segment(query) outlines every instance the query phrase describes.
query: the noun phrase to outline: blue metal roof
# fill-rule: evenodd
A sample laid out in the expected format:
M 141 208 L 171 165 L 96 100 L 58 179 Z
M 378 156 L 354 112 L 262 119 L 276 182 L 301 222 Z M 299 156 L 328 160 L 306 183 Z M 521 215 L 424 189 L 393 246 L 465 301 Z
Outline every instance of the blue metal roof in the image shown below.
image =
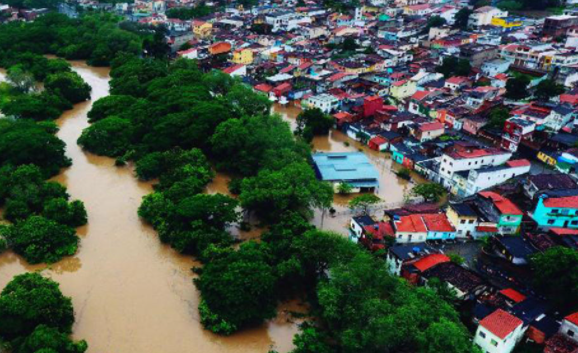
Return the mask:
M 348 153 L 315 153 L 312 157 L 319 175 L 323 181 L 344 181 L 365 186 L 375 187 L 379 187 L 379 174 L 375 168 L 364 153 L 358 152 L 350 152 Z

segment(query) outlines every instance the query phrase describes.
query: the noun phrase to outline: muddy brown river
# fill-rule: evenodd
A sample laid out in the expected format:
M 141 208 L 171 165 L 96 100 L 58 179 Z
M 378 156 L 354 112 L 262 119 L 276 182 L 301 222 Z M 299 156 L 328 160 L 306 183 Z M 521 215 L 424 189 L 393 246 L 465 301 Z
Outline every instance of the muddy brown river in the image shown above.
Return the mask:
M 287 311 L 301 309 L 296 302 L 282 304 L 277 318 L 259 327 L 241 332 L 230 337 L 220 337 L 203 330 L 197 310 L 199 295 L 191 281 L 193 276 L 190 270 L 196 264 L 193 258 L 181 255 L 161 244 L 155 232 L 138 218 L 137 209 L 143 196 L 152 191 L 150 183 L 138 182 L 129 168 L 116 168 L 113 159 L 86 154 L 76 145 L 76 140 L 88 125 L 86 115 L 93 101 L 108 94 L 109 69 L 88 67 L 83 62 L 73 62 L 73 67 L 92 88 L 92 101 L 78 104 L 57 121 L 61 128 L 58 135 L 67 145 L 67 155 L 73 159 L 73 165 L 54 179 L 66 185 L 72 198 L 84 201 L 89 217 L 88 225 L 78 229 L 82 241 L 77 254 L 50 266 L 30 266 L 10 251 L 0 255 L 0 289 L 16 275 L 29 271 L 43 270 L 44 274 L 59 282 L 65 295 L 72 297 L 77 320 L 73 329 L 75 338 L 88 340 L 90 353 L 258 353 L 264 353 L 273 348 L 286 353 L 292 348 L 292 337 L 297 331 L 297 325 L 290 322 Z M 219 176 L 212 185 L 217 192 L 226 182 L 226 177 Z

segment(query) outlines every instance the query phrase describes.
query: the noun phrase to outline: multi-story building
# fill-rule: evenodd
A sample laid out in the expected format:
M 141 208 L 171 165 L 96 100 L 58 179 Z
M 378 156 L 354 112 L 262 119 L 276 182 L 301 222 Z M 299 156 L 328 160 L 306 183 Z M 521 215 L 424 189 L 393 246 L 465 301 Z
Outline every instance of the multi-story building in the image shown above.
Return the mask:
M 465 171 L 490 166 L 498 166 L 508 161 L 512 154 L 509 152 L 495 148 L 481 148 L 473 146 L 455 144 L 451 151 L 447 152 L 442 155 L 439 172 L 442 184 L 447 187 L 451 187 L 453 183 L 452 178 L 456 172 Z
M 491 24 L 494 17 L 508 17 L 508 12 L 495 7 L 489 6 L 484 6 L 475 10 L 470 16 L 468 23 L 469 26 L 477 27 L 486 26 Z
M 522 338 L 527 328 L 522 320 L 500 308 L 481 320 L 475 334 L 474 342 L 483 352 L 490 353 L 508 353 L 512 352 L 516 345 Z
M 578 17 L 570 15 L 561 15 L 557 16 L 553 16 L 546 18 L 543 26 L 542 35 L 547 36 L 556 37 L 561 36 L 566 34 L 567 30 L 571 27 L 578 25 Z
M 502 137 L 501 147 L 512 152 L 516 152 L 518 148 L 520 143 L 525 140 L 529 140 L 532 136 L 533 132 L 535 131 L 536 125 L 534 122 L 519 118 L 514 117 L 509 119 L 505 122 Z
M 541 195 L 538 199 L 537 205 L 531 215 L 531 216 L 538 225 L 540 227 L 546 228 L 550 227 L 578 229 L 578 196 L 556 197 L 549 197 L 545 195 Z

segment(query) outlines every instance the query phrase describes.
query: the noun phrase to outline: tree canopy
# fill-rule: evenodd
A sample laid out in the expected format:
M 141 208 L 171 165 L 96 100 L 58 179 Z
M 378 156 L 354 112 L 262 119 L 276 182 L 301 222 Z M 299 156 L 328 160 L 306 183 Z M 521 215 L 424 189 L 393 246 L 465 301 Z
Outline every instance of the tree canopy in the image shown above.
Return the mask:
M 547 296 L 549 299 L 557 308 L 569 313 L 578 309 L 578 251 L 570 248 L 560 247 L 553 247 L 542 253 L 536 254 L 531 260 L 531 264 L 533 271 L 534 283 L 537 289 Z

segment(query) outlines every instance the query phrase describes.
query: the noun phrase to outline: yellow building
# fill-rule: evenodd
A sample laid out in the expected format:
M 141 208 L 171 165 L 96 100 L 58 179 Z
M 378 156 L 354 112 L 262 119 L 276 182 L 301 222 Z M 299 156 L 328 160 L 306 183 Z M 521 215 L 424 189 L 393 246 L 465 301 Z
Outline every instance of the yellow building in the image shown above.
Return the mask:
M 238 49 L 234 51 L 232 60 L 234 63 L 247 65 L 252 64 L 254 59 L 252 50 L 246 48 L 244 49 Z
M 541 151 L 537 154 L 537 158 L 541 161 L 551 166 L 556 166 L 557 162 L 556 158 L 555 157 Z
M 505 17 L 493 17 L 491 23 L 494 27 L 495 26 L 505 29 L 503 30 L 509 30 L 523 26 L 523 21 L 517 18 Z
M 413 95 L 417 90 L 417 85 L 415 81 L 409 80 L 405 80 L 399 81 L 392 83 L 390 90 L 390 95 L 399 100 L 402 100 Z
M 194 20 L 193 23 L 193 32 L 197 37 L 204 38 L 210 36 L 212 31 L 212 24 L 208 22 L 198 20 Z

